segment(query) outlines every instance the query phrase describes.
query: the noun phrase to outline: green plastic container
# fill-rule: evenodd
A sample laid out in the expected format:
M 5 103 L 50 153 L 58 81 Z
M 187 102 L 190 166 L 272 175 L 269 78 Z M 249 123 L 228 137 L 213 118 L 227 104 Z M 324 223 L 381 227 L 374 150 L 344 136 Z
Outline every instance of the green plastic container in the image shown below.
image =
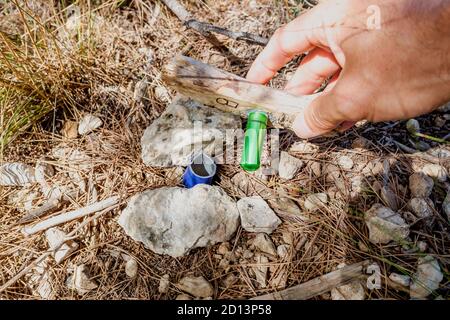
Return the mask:
M 263 148 L 265 138 L 266 134 L 267 124 L 268 117 L 266 113 L 261 111 L 253 111 L 249 113 L 247 123 L 245 135 L 244 139 L 244 143 L 241 162 L 240 165 L 244 170 L 252 172 L 258 170 L 260 167 L 261 156 Z

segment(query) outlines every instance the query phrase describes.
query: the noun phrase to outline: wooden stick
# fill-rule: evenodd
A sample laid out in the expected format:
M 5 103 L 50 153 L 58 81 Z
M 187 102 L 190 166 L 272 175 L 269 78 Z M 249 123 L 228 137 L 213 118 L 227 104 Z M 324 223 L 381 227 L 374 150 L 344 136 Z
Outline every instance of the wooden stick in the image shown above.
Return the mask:
M 74 220 L 105 209 L 111 207 L 115 205 L 119 202 L 119 196 L 114 196 L 104 200 L 76 210 L 65 213 L 59 215 L 40 222 L 34 225 L 24 227 L 22 231 L 25 235 L 31 235 L 66 222 Z
M 296 286 L 277 292 L 252 298 L 251 300 L 305 300 L 332 290 L 334 288 L 346 284 L 351 281 L 363 276 L 364 267 L 368 265 L 370 261 L 366 260 L 365 261 L 350 265 L 316 278 Z
M 268 112 L 272 125 L 279 128 L 292 128 L 292 124 L 295 118 L 317 95 L 303 96 L 295 96 L 283 91 L 271 88 L 263 85 L 252 83 L 243 78 L 187 57 L 179 55 L 174 58 L 172 62 L 168 64 L 163 75 L 163 79 L 170 85 L 179 92 L 206 105 L 212 106 L 227 112 L 231 112 L 245 116 L 248 110 L 257 109 Z

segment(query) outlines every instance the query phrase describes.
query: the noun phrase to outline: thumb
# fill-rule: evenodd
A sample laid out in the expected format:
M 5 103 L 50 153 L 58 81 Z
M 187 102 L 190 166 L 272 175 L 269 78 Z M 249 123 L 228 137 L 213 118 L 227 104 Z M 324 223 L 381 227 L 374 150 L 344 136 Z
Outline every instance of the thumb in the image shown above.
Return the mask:
M 307 139 L 322 135 L 340 126 L 343 122 L 352 121 L 358 121 L 364 119 L 364 116 L 354 99 L 346 98 L 346 95 L 339 93 L 337 87 L 328 92 L 325 92 L 312 101 L 305 109 L 305 110 L 296 117 L 292 126 L 293 130 L 299 137 Z

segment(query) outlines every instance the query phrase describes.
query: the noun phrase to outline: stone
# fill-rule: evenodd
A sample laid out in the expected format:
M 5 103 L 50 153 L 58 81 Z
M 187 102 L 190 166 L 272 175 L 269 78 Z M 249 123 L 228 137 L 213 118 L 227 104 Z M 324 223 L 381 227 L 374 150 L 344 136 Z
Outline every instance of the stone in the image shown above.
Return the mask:
M 427 175 L 421 172 L 419 172 L 411 175 L 409 179 L 409 186 L 412 196 L 418 198 L 426 198 L 430 196 L 431 195 L 434 184 L 433 179 L 431 178 Z
M 443 166 L 435 164 L 426 164 L 422 169 L 421 171 L 428 176 L 440 182 L 445 182 L 447 179 L 447 174 L 446 170 Z
M 126 275 L 130 278 L 134 278 L 137 276 L 138 270 L 138 264 L 136 260 L 132 258 L 131 258 L 126 262 L 125 267 L 125 271 Z
M 410 277 L 406 275 L 402 275 L 397 273 L 392 273 L 389 275 L 389 279 L 394 282 L 400 285 L 407 287 L 409 287 L 411 280 L 411 278 Z
M 393 240 L 398 241 L 406 238 L 409 234 L 409 227 L 401 216 L 401 215 L 380 204 L 374 204 L 365 214 L 365 221 L 369 231 L 369 238 L 372 243 L 377 243 L 386 244 Z
M 177 285 L 178 289 L 198 298 L 206 298 L 212 296 L 214 292 L 213 286 L 202 276 L 195 277 L 193 276 L 185 276 L 179 281 Z
M 152 122 L 152 123 L 145 131 L 141 139 L 142 155 L 143 162 L 148 166 L 164 167 L 168 167 L 176 165 L 187 166 L 193 154 L 201 150 L 194 150 L 194 146 L 201 147 L 206 154 L 211 155 L 214 150 L 218 148 L 223 152 L 223 144 L 226 136 L 230 134 L 230 130 L 236 130 L 241 129 L 242 123 L 240 117 L 231 113 L 223 112 L 217 109 L 199 104 L 190 99 L 181 96 L 177 96 L 172 103 L 160 117 Z
M 194 248 L 204 247 L 229 240 L 237 229 L 239 222 L 239 212 L 235 202 L 219 187 L 200 184 L 190 189 L 175 187 L 166 187 L 145 191 L 134 196 L 129 200 L 127 206 L 122 212 L 118 221 L 126 233 L 135 240 L 143 243 L 146 247 L 159 254 L 167 254 L 173 257 L 181 257 Z
M 443 279 L 443 274 L 441 270 L 440 266 L 437 260 L 429 255 L 418 259 L 418 267 L 416 272 L 413 277 L 413 280 L 410 287 L 410 294 L 411 298 L 420 299 L 426 298 L 428 296 L 435 290 L 439 288 L 439 284 Z
M 294 236 L 292 232 L 288 230 L 283 230 L 282 233 L 282 239 L 284 243 L 290 245 L 294 245 Z
M 83 135 L 85 135 L 89 133 L 102 126 L 103 122 L 100 118 L 91 114 L 87 114 L 83 116 L 83 117 L 80 121 L 78 127 L 78 134 Z
M 418 241 L 417 244 L 417 248 L 418 248 L 420 252 L 425 252 L 427 250 L 428 246 L 428 244 L 424 241 Z
M 68 120 L 69 121 L 65 121 L 61 132 L 63 137 L 69 139 L 73 139 L 77 138 L 78 134 L 78 124 L 77 122 Z
M 277 255 L 277 250 L 271 239 L 267 234 L 263 233 L 258 233 L 256 237 L 253 239 L 252 243 L 255 247 L 257 249 L 261 252 L 266 253 L 274 257 L 278 256 Z
M 332 289 L 331 292 L 331 299 L 334 300 L 364 300 L 365 298 L 365 291 L 360 281 L 356 280 L 354 281 L 353 281 L 348 284 L 337 287 Z
M 316 178 L 320 177 L 322 174 L 322 167 L 320 162 L 316 161 L 311 161 L 309 166 L 312 173 Z
M 145 103 L 145 102 L 148 98 L 148 81 L 145 79 L 144 79 L 137 82 L 136 83 L 134 89 L 133 95 L 133 99 L 138 103 Z
M 287 257 L 289 253 L 290 249 L 290 245 L 286 244 L 282 244 L 277 247 L 277 253 L 280 258 L 283 259 Z
M 276 276 L 272 276 L 270 280 L 269 281 L 271 287 L 274 288 L 278 289 L 278 290 L 286 288 L 289 274 L 287 269 L 285 268 L 277 268 L 279 269 L 274 272 Z
M 242 227 L 247 231 L 252 232 L 264 232 L 268 234 L 272 233 L 281 223 L 281 221 L 278 217 L 264 200 L 259 196 L 253 196 L 240 199 L 237 203 L 237 207 L 240 214 Z
M 305 209 L 309 211 L 313 211 L 317 210 L 328 203 L 328 197 L 326 193 L 316 193 L 314 194 L 308 195 L 304 203 Z
M 35 183 L 36 181 L 35 177 L 34 168 L 26 164 L 22 163 L 15 162 L 13 163 L 7 163 L 0 165 L 0 186 L 23 186 Z
M 294 178 L 295 174 L 301 169 L 303 165 L 303 161 L 295 157 L 291 156 L 288 152 L 282 151 L 281 150 L 279 165 L 279 176 L 283 179 L 289 180 L 290 179 Z
M 290 147 L 289 152 L 304 153 L 314 153 L 319 151 L 319 146 L 312 143 L 301 141 L 297 141 L 299 142 L 296 142 Z
M 273 199 L 267 200 L 275 212 L 280 213 L 288 214 L 296 216 L 301 214 L 301 210 L 297 204 L 296 203 L 296 202 L 289 198 L 277 198 Z
M 260 288 L 266 288 L 267 284 L 268 267 L 267 265 L 269 262 L 268 258 L 262 255 L 257 255 L 255 259 L 257 265 L 252 267 L 252 268 L 255 274 L 256 280 L 259 285 Z
M 52 254 L 57 264 L 61 263 L 63 261 L 68 257 L 75 251 L 77 250 L 79 245 L 75 241 L 71 240 L 65 241 L 57 250 L 56 248 L 59 244 L 67 238 L 67 234 L 61 230 L 57 227 L 54 227 L 46 230 L 45 235 L 48 243 L 51 250 L 53 250 Z
M 418 198 L 412 198 L 408 203 L 409 208 L 415 216 L 421 219 L 427 219 L 432 217 L 433 215 L 434 204 L 433 203 L 430 199 Z
M 84 264 L 75 266 L 73 275 L 69 276 L 66 283 L 69 289 L 76 290 L 78 294 L 83 295 L 97 288 L 99 286 L 89 278 L 85 271 L 86 268 Z
M 168 292 L 170 285 L 170 280 L 169 282 L 170 276 L 167 274 L 165 274 L 160 280 L 158 289 L 159 293 L 163 293 L 163 294 Z
M 384 204 L 391 209 L 395 211 L 398 210 L 398 198 L 396 194 L 392 189 L 391 187 L 387 186 L 382 186 L 380 190 L 380 197 Z
M 449 113 L 450 111 L 450 102 L 447 103 L 441 106 L 436 110 L 443 113 Z
M 338 163 L 341 168 L 345 170 L 349 170 L 352 169 L 353 165 L 354 165 L 353 161 L 350 157 L 346 156 L 342 156 L 338 158 Z
M 370 141 L 367 139 L 363 137 L 357 137 L 352 143 L 352 148 L 355 149 L 366 149 L 370 147 Z
M 447 216 L 447 219 L 450 220 L 450 190 L 449 190 L 443 202 L 442 207 L 444 212 Z
M 419 133 L 421 129 L 420 126 L 419 122 L 415 119 L 409 119 L 406 124 L 406 128 L 408 131 L 408 132 L 412 134 Z

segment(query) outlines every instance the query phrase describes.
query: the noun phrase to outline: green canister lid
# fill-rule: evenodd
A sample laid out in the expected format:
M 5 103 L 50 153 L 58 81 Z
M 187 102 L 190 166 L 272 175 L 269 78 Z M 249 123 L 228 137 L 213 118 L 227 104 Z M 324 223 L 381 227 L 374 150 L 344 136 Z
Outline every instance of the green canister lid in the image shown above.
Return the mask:
M 243 169 L 250 172 L 258 170 L 260 166 L 260 161 L 265 138 L 267 125 L 268 117 L 266 113 L 261 111 L 253 111 L 249 113 L 247 123 L 246 130 L 244 138 L 244 143 L 241 162 L 240 164 Z

